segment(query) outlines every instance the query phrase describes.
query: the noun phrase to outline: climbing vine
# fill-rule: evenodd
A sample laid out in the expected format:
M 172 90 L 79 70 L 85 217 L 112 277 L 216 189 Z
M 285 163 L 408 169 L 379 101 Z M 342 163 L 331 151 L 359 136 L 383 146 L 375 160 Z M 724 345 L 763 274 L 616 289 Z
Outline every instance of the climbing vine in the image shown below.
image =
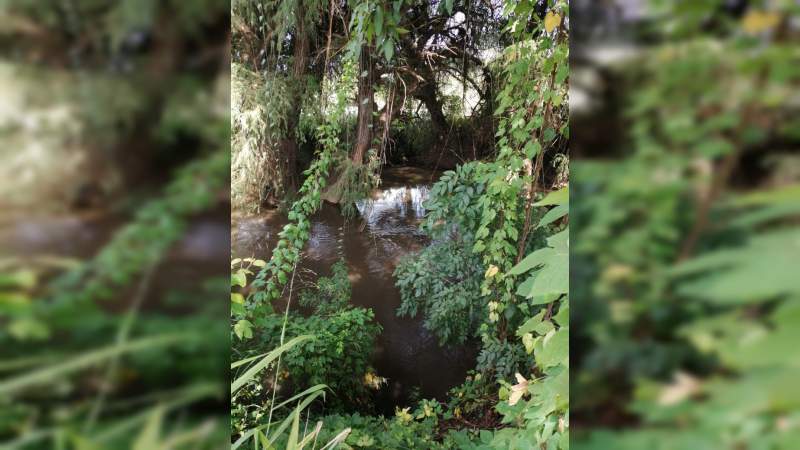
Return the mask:
M 568 131 L 565 115 L 558 110 L 564 103 L 568 70 L 568 44 L 565 40 L 564 24 L 561 19 L 567 8 L 566 2 L 556 2 L 535 31 L 545 35 L 534 40 L 532 35 L 520 29 L 530 18 L 535 2 L 508 3 L 505 13 L 512 17 L 508 28 L 519 38 L 519 42 L 507 48 L 503 54 L 505 85 L 498 95 L 499 105 L 496 112 L 500 118 L 497 131 L 499 152 L 493 168 L 486 176 L 486 192 L 479 202 L 482 214 L 473 250 L 482 255 L 486 270 L 486 276 L 481 289 L 484 296 L 493 297 L 493 310 L 488 322 L 501 326 L 500 333 L 504 334 L 502 314 L 510 308 L 508 316 L 512 316 L 516 307 L 514 295 L 515 278 L 507 272 L 521 257 L 517 243 L 527 239 L 532 204 L 539 192 L 544 152 L 558 137 L 566 137 Z M 525 214 L 519 214 L 520 202 L 525 204 Z M 520 96 L 519 92 L 528 92 L 528 96 Z
M 515 354 L 515 342 L 521 342 L 527 354 L 535 357 L 519 372 L 514 373 L 515 385 L 501 379 L 501 402 L 496 408 L 513 427 L 496 432 L 491 442 L 494 448 L 522 448 L 534 444 L 551 448 L 568 448 L 569 369 L 568 365 L 569 317 L 566 295 L 568 291 L 568 229 L 560 225 L 568 210 L 568 192 L 566 188 L 542 198 L 545 189 L 543 175 L 544 154 L 560 140 L 568 137 L 566 105 L 569 47 L 566 38 L 568 7 L 565 1 L 550 2 L 545 18 L 530 32 L 525 25 L 535 12 L 536 1 L 506 3 L 505 13 L 509 18 L 508 31 L 518 39 L 503 52 L 504 85 L 498 96 L 498 156 L 485 179 L 486 191 L 478 203 L 482 212 L 473 251 L 481 255 L 485 269 L 481 292 L 488 301 L 486 316 L 482 330 L 484 349 L 479 359 L 485 366 L 513 368 L 515 363 L 503 359 Z M 551 233 L 545 246 L 525 256 L 524 252 L 535 229 Z M 520 285 L 516 276 L 530 273 Z
M 318 127 L 317 137 L 321 147 L 316 159 L 304 173 L 306 178 L 298 192 L 299 197 L 293 204 L 288 214 L 289 222 L 279 234 L 279 240 L 270 259 L 258 273 L 251 285 L 257 289 L 248 299 L 248 307 L 251 311 L 258 306 L 279 298 L 295 264 L 299 260 L 301 251 L 309 236 L 310 223 L 309 218 L 321 206 L 323 190 L 327 184 L 327 177 L 336 160 L 341 157 L 340 137 L 341 121 L 348 103 L 348 95 L 355 81 L 355 66 L 349 63 L 344 66 L 340 79 L 335 83 L 329 82 L 335 89 L 336 101 L 332 109 L 326 113 L 326 122 Z
M 506 2 L 501 16 L 492 5 L 466 1 L 425 2 L 358 0 L 331 4 L 327 36 L 314 43 L 325 75 L 342 70 L 341 78 L 325 80 L 319 99 L 324 105 L 333 92 L 337 102 L 321 112 L 325 122 L 316 129 L 317 152 L 288 211 L 288 219 L 268 260 L 232 267 L 233 333 L 251 353 L 284 344 L 284 333 L 323 335 L 323 342 L 309 341 L 269 368 L 273 405 L 278 384 L 286 377 L 290 386 L 325 385 L 338 387 L 344 397 L 362 388 L 342 378 L 334 356 L 350 357 L 341 345 L 366 353 L 368 345 L 348 334 L 374 319 L 348 311 L 349 290 L 336 293 L 323 315 L 318 308 L 327 296 L 328 279 L 323 278 L 311 297 L 300 295 L 301 305 L 326 320 L 300 318 L 279 320 L 272 307 L 279 298 L 292 298 L 298 264 L 311 232 L 311 217 L 325 201 L 340 205 L 342 213 L 353 215 L 355 200 L 368 200 L 386 158 L 392 121 L 414 113 L 406 102 L 427 109 L 437 138 L 426 153 L 449 152 L 448 113 L 452 102 L 466 125 L 466 85 L 477 89 L 482 105 L 472 107 L 476 122 L 486 119 L 486 141 L 494 141 L 484 153 L 451 163 L 431 189 L 421 230 L 431 239 L 426 247 L 401 261 L 394 273 L 402 301 L 398 315 L 423 316 L 424 327 L 444 345 L 482 345 L 475 369 L 446 404 L 423 399 L 416 408 L 399 406 L 393 418 L 325 417 L 320 436 L 335 437 L 343 423 L 348 425 L 345 443 L 362 448 L 564 448 L 568 439 L 568 303 L 565 253 L 568 246 L 568 188 L 565 181 L 567 120 L 568 5 L 565 0 Z M 444 81 L 453 79 L 465 85 L 461 103 L 443 89 Z M 478 41 L 482 29 L 494 28 L 501 39 Z M 380 376 L 368 372 L 365 382 L 380 387 Z M 484 45 L 500 51 L 494 56 L 485 56 L 478 48 Z M 356 137 L 351 154 L 346 150 L 353 127 Z M 383 122 L 384 131 L 378 139 L 376 129 Z M 348 269 L 336 266 L 340 279 Z M 255 435 L 243 433 L 238 442 Z M 483 75 L 483 87 L 474 77 Z

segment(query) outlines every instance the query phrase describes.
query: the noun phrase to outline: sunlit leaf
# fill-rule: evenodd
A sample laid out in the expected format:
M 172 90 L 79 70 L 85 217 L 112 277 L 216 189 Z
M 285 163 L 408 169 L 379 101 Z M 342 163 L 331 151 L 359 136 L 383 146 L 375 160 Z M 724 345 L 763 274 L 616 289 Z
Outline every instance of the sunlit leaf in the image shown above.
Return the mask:
M 555 28 L 559 26 L 561 22 L 561 18 L 560 14 L 554 13 L 552 11 L 548 11 L 545 17 L 544 22 L 545 29 L 547 33 L 552 32 Z

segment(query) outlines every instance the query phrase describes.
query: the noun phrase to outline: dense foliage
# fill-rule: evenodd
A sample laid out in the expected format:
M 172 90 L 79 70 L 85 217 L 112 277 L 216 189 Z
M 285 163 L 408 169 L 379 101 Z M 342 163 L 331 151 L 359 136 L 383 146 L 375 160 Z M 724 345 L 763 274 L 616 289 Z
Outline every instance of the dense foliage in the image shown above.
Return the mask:
M 578 288 L 572 293 L 576 340 L 581 344 L 573 355 L 578 375 L 573 385 L 573 416 L 581 431 L 575 449 L 787 449 L 798 447 L 798 391 L 792 384 L 799 374 L 791 347 L 797 343 L 797 171 L 797 133 L 790 130 L 798 108 L 786 100 L 798 90 L 797 47 L 790 39 L 798 30 L 788 24 L 796 4 L 751 2 L 738 12 L 725 9 L 720 1 L 693 5 L 678 3 L 656 5 L 675 20 L 671 23 L 658 22 L 658 41 L 633 60 L 616 68 L 625 118 L 630 123 L 617 148 L 605 149 L 605 160 L 574 164 L 576 198 L 592 197 L 573 209 L 573 230 L 577 237 L 572 268 Z
M 2 148 L 13 150 L 13 172 L 3 176 L 5 182 L 29 192 L 14 204 L 16 215 L 3 216 L 3 224 L 25 227 L 42 217 L 57 224 L 68 218 L 77 232 L 63 234 L 69 245 L 25 248 L 4 258 L 0 287 L 0 399 L 0 440 L 10 448 L 222 448 L 228 424 L 212 412 L 226 392 L 222 383 L 228 346 L 225 329 L 217 320 L 224 307 L 218 300 L 225 288 L 226 268 L 179 256 L 181 242 L 201 215 L 227 218 L 229 117 L 227 83 L 227 9 L 222 1 L 204 1 L 185 6 L 183 2 L 99 1 L 42 2 L 13 0 L 0 3 L 3 66 L 12 68 L 16 87 L 35 104 L 34 122 L 65 114 L 73 125 L 48 127 L 45 140 L 35 135 L 46 128 L 35 126 L 29 137 L 21 124 L 0 124 Z M 112 224 L 109 239 L 97 230 L 96 222 Z M 27 121 L 25 102 L 15 114 Z
M 474 231 L 477 227 L 478 214 L 476 204 L 486 187 L 476 177 L 476 171 L 486 170 L 485 166 L 478 163 L 468 163 L 442 175 L 437 183 L 433 186 L 425 203 L 426 215 L 422 228 L 434 242 L 418 254 L 410 255 L 394 271 L 403 301 L 397 314 L 415 316 L 420 313 L 425 317 L 425 326 L 439 337 L 441 344 L 461 343 L 475 335 L 484 315 L 480 284 L 484 274 L 479 259 L 471 250 L 474 244 Z
M 362 379 L 370 372 L 369 362 L 375 338 L 380 332 L 380 325 L 374 324 L 374 313 L 368 309 L 354 307 L 349 304 L 350 284 L 346 267 L 341 262 L 333 266 L 333 277 L 323 277 L 318 280 L 315 287 L 300 293 L 300 304 L 310 306 L 314 311 L 307 317 L 291 314 L 285 330 L 291 336 L 313 334 L 317 339 L 299 345 L 285 355 L 284 364 L 289 377 L 298 389 L 317 384 L 327 384 L 335 394 L 336 403 L 353 404 L 363 402 L 367 387 Z M 257 320 L 254 325 L 260 334 L 262 348 L 277 347 L 283 321 L 274 316 L 267 316 L 262 320 Z
M 475 448 L 488 449 L 567 448 L 568 439 L 568 323 L 566 143 L 568 136 L 567 117 L 568 5 L 562 1 L 505 2 L 501 5 L 470 2 L 360 1 L 321 3 L 295 0 L 279 2 L 234 2 L 234 64 L 243 76 L 234 81 L 243 110 L 234 111 L 242 148 L 233 152 L 260 152 L 280 162 L 260 169 L 275 171 L 276 176 L 241 176 L 258 192 L 268 189 L 286 205 L 288 220 L 268 260 L 241 259 L 232 263 L 231 300 L 236 372 L 250 381 L 236 385 L 231 409 L 239 411 L 233 431 L 236 447 L 252 441 L 288 447 L 307 439 L 360 448 Z M 334 266 L 305 291 L 296 284 L 297 268 L 310 235 L 310 218 L 325 201 L 341 205 L 343 214 L 353 216 L 353 203 L 364 199 L 379 180 L 380 167 L 388 162 L 396 130 L 403 139 L 415 139 L 413 108 L 425 107 L 433 138 L 430 154 L 440 161 L 445 153 L 459 154 L 449 136 L 456 123 L 477 129 L 465 138 L 477 146 L 488 128 L 495 138 L 486 152 L 472 151 L 474 162 L 453 165 L 431 189 L 422 228 L 431 243 L 402 262 L 394 273 L 403 300 L 397 314 L 420 317 L 443 346 L 467 343 L 481 347 L 475 372 L 444 401 L 422 400 L 415 406 L 399 406 L 393 418 L 370 416 L 368 389 L 379 387 L 383 380 L 368 367 L 375 335 L 380 332 L 368 310 L 350 306 L 346 267 Z M 306 144 L 315 149 L 299 189 L 290 189 Z M 297 434 L 287 427 L 302 413 L 319 424 Z M 462 97 L 444 95 L 446 83 L 461 85 Z M 287 394 L 299 405 L 293 414 L 283 408 Z M 301 137 L 308 124 L 317 122 L 313 140 Z M 478 100 L 467 119 L 467 90 Z M 240 198 L 246 205 L 259 207 L 260 195 Z M 271 85 L 282 87 L 280 98 L 268 98 Z M 315 403 L 323 389 L 331 389 L 323 406 Z M 321 107 L 300 102 L 300 98 L 314 99 Z M 246 170 L 235 162 L 232 170 Z
M 314 336 L 313 340 L 299 341 L 281 355 L 281 372 L 276 378 L 278 385 L 273 385 L 271 389 L 281 389 L 280 385 L 288 382 L 290 391 L 301 392 L 319 385 L 325 385 L 334 393 L 327 401 L 327 407 L 351 408 L 365 405 L 370 385 L 364 380 L 375 376 L 369 365 L 370 357 L 375 338 L 380 332 L 380 326 L 374 323 L 374 316 L 371 310 L 349 306 L 350 294 L 350 284 L 346 267 L 340 262 L 332 267 L 332 277 L 320 277 L 312 287 L 304 290 L 299 294 L 300 305 L 312 309 L 312 313 L 307 316 L 287 311 L 287 315 L 268 314 L 255 319 L 251 328 L 234 328 L 234 333 L 240 338 L 253 339 L 253 348 L 263 349 L 280 347 L 283 336 Z M 259 404 L 263 399 L 265 382 L 269 384 L 269 371 L 265 371 L 258 377 L 254 377 L 235 394 L 232 400 L 234 428 L 239 434 L 260 422 L 272 406 Z M 261 260 L 234 262 L 233 266 L 237 273 L 245 273 L 250 262 L 261 264 Z M 237 294 L 233 294 L 235 303 L 241 301 Z M 234 283 L 239 286 L 241 280 L 234 276 Z M 253 355 L 245 354 L 238 357 L 244 359 Z

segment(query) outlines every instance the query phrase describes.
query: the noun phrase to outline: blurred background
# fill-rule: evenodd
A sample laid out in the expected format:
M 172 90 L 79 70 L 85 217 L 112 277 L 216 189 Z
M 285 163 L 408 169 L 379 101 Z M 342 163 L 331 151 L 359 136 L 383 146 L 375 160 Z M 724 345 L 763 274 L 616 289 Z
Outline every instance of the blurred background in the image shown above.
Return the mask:
M 603 1 L 573 0 L 571 6 L 573 28 L 571 72 L 571 274 L 571 423 L 573 449 L 692 449 L 800 449 L 800 158 L 800 45 L 800 2 L 792 0 Z
M 229 2 L 217 0 L 0 0 L 0 449 L 67 448 L 203 449 L 228 447 L 228 371 L 230 342 L 227 322 L 229 273 L 230 112 L 229 107 L 230 41 Z

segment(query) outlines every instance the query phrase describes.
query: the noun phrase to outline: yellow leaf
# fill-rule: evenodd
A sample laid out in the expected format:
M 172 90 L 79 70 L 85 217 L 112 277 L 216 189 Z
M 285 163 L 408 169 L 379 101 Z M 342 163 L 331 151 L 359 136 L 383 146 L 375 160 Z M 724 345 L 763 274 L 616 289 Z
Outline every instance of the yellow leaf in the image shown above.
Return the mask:
M 511 394 L 510 395 L 509 400 L 508 402 L 510 406 L 514 406 L 521 398 L 524 392 L 525 391 L 519 390 L 513 390 Z
M 413 420 L 413 416 L 409 413 L 410 408 L 408 407 L 400 409 L 401 408 L 396 407 L 395 412 L 397 418 L 403 423 L 408 423 L 412 421 Z
M 522 397 L 527 391 L 528 387 L 528 381 L 520 374 L 516 372 L 515 377 L 518 383 L 510 388 L 512 391 L 510 395 L 508 402 L 510 406 L 514 406 Z
M 664 387 L 659 396 L 658 401 L 659 405 L 667 406 L 674 405 L 688 399 L 699 392 L 701 387 L 699 380 L 683 372 L 679 372 L 674 375 L 674 382 Z
M 371 372 L 367 372 L 364 376 L 364 383 L 369 387 L 376 390 L 380 389 L 382 385 L 387 383 L 388 379 L 384 377 L 381 377 Z
M 487 278 L 487 279 L 492 277 L 498 273 L 499 269 L 498 267 L 494 265 L 490 265 L 486 272 L 485 273 L 485 278 Z
M 767 31 L 776 27 L 780 21 L 780 17 L 779 13 L 754 10 L 750 10 L 742 20 L 742 27 L 744 31 L 750 34 L 758 34 L 762 32 Z
M 552 32 L 555 28 L 559 26 L 561 22 L 561 17 L 559 14 L 549 11 L 546 15 L 544 22 L 545 29 L 547 33 Z
M 634 273 L 633 268 L 630 266 L 622 264 L 610 264 L 607 268 L 602 274 L 602 278 L 611 282 L 622 281 L 630 278 Z
M 533 333 L 525 333 L 522 337 L 522 341 L 525 348 L 527 354 L 531 354 L 533 352 L 534 346 L 534 338 L 532 334 Z

